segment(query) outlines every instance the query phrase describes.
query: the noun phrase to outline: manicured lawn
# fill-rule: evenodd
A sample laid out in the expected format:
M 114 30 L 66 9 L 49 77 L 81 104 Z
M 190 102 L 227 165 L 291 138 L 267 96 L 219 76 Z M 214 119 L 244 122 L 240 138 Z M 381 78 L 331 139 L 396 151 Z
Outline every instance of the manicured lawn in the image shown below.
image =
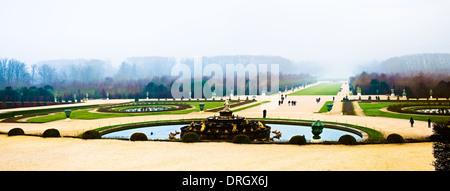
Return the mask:
M 88 109 L 72 110 L 70 117 L 72 119 L 81 119 L 85 120 L 96 119 L 108 118 L 121 117 L 133 116 L 154 115 L 158 115 L 181 114 L 185 114 L 193 112 L 198 112 L 200 111 L 199 107 L 199 103 L 205 103 L 205 108 L 204 110 L 213 108 L 223 106 L 223 102 L 183 102 L 183 103 L 191 105 L 195 107 L 195 108 L 185 110 L 167 111 L 157 112 L 135 113 L 108 113 L 104 112 L 100 113 L 88 112 L 93 109 Z M 41 123 L 49 122 L 53 121 L 66 119 L 64 112 L 59 112 L 53 115 L 48 115 L 32 118 L 28 120 L 28 122 Z M 128 107 L 139 107 L 137 106 L 125 106 Z M 163 106 L 170 106 L 168 105 L 160 105 Z
M 251 108 L 257 106 L 267 103 L 271 102 L 269 101 L 265 101 L 258 103 L 247 106 L 237 109 L 233 110 L 233 112 L 236 112 Z
M 73 110 L 71 113 L 70 118 L 73 119 L 81 119 L 85 120 L 96 119 L 108 118 L 119 117 L 136 116 L 149 115 L 154 115 L 175 114 L 184 114 L 189 113 L 194 111 L 195 109 L 184 110 L 172 111 L 157 112 L 143 113 L 96 113 L 90 112 L 89 113 L 90 109 L 85 109 L 87 110 Z M 44 123 L 59 120 L 66 119 L 64 112 L 61 112 L 54 115 L 49 115 L 32 118 L 28 120 L 28 122 L 39 123 Z
M 184 102 L 182 103 L 186 103 L 196 108 L 195 109 L 194 111 L 200 111 L 199 107 L 199 103 L 205 103 L 204 110 L 204 111 L 210 109 L 222 106 L 224 106 L 224 102 L 222 101 L 218 101 L 220 102 Z M 231 102 L 230 105 L 233 104 L 238 103 L 236 102 Z
M 390 106 L 388 105 L 399 104 L 399 102 L 372 102 L 370 103 L 359 103 L 360 106 L 363 110 L 366 116 L 381 116 L 393 118 L 406 119 L 410 119 L 412 116 L 414 120 L 425 121 L 427 121 L 429 117 L 432 121 L 449 120 L 450 120 L 450 117 L 445 116 L 427 115 L 420 115 L 408 114 L 398 113 L 386 112 L 379 110 L 381 109 Z
M 377 102 L 365 103 L 359 102 L 360 107 L 365 111 L 376 110 L 384 108 L 394 104 L 400 104 L 397 102 Z
M 343 83 L 323 83 L 295 92 L 288 95 L 337 95 L 342 84 Z
M 329 104 L 333 104 L 333 101 L 326 101 L 319 111 L 317 112 L 320 113 L 324 113 L 328 112 L 327 107 L 326 105 Z

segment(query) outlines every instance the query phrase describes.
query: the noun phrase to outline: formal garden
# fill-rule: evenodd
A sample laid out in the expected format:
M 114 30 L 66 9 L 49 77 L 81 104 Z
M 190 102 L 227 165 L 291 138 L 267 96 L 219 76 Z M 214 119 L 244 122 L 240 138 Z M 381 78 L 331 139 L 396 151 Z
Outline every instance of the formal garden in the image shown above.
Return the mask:
M 389 102 L 377 101 L 366 101 L 364 102 L 358 102 L 359 105 L 363 110 L 366 116 L 380 116 L 394 118 L 405 119 L 409 119 L 412 117 L 416 120 L 422 121 L 426 121 L 430 118 L 431 121 L 444 121 L 449 119 L 450 115 L 446 112 L 444 113 L 445 109 L 450 107 L 450 102 L 448 101 L 393 101 Z M 440 108 L 433 112 L 418 112 L 415 110 L 419 109 L 436 108 Z M 443 111 L 440 114 L 439 111 Z
M 136 116 L 157 115 L 186 114 L 200 111 L 199 103 L 204 103 L 204 107 L 202 110 L 207 111 L 223 108 L 223 101 L 218 100 L 214 101 L 213 100 L 191 101 L 187 100 L 185 101 L 145 101 L 125 103 L 121 104 L 84 106 L 76 107 L 78 106 L 71 107 L 70 119 L 78 119 L 87 120 L 108 118 Z M 46 110 L 31 110 L 26 113 L 18 112 L 22 115 L 15 115 L 15 113 L 3 114 L 7 119 L 5 120 L 10 122 L 19 120 L 25 118 L 30 118 L 26 120 L 26 122 L 37 123 L 44 123 L 53 121 L 66 119 L 65 109 L 50 109 Z M 253 102 L 252 100 L 244 100 L 240 101 L 236 100 L 231 102 L 231 106 L 235 107 Z M 133 111 L 133 109 L 143 109 L 142 112 Z M 163 108 L 153 110 L 148 108 Z

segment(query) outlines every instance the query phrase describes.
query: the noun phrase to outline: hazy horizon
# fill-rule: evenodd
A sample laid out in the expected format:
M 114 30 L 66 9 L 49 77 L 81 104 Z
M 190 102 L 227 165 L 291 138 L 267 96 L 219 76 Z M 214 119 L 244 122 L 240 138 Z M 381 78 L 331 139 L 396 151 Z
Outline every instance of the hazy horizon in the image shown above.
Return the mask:
M 450 53 L 450 13 L 448 9 L 450 2 L 443 0 L 406 0 L 334 1 L 330 0 L 306 1 L 283 0 L 279 1 L 236 1 L 214 1 L 202 0 L 184 1 L 180 0 L 158 1 L 108 1 L 104 0 L 92 1 L 62 1 L 0 0 L 0 7 L 0 47 L 0 58 L 14 58 L 29 65 L 40 61 L 64 59 L 94 59 L 109 60 L 115 67 L 127 58 L 152 56 L 185 57 L 231 55 L 255 55 L 280 56 L 298 62 L 314 62 L 324 66 L 330 78 L 351 76 L 351 68 L 360 64 L 385 60 L 391 57 L 421 53 Z

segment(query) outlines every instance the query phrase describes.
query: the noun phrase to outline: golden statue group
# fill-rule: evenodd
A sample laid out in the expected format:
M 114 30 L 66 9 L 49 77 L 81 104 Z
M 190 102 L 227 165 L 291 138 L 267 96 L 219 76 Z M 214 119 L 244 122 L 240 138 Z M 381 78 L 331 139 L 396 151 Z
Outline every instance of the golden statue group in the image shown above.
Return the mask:
M 225 100 L 224 104 L 224 108 L 219 112 L 221 114 L 218 116 L 212 116 L 207 118 L 206 121 L 202 120 L 202 121 L 193 122 L 189 125 L 181 127 L 181 138 L 184 133 L 191 132 L 197 133 L 201 139 L 206 140 L 216 140 L 231 141 L 236 135 L 243 134 L 247 135 L 251 140 L 269 140 L 270 132 L 270 126 L 265 125 L 259 121 L 249 120 L 244 117 L 237 115 L 235 116 L 231 110 L 229 105 L 229 101 Z

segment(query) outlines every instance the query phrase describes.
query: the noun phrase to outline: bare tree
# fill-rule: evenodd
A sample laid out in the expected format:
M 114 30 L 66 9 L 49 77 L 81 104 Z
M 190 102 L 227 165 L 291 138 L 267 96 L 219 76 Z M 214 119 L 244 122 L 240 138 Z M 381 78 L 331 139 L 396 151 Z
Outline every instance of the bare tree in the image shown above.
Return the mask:
M 55 69 L 51 67 L 51 66 L 47 64 L 44 64 L 39 67 L 38 73 L 41 77 L 42 81 L 40 81 L 44 84 L 48 84 L 50 83 L 54 80 L 55 70 Z
M 37 68 L 37 64 L 33 64 L 32 66 L 31 64 L 31 70 L 32 68 L 31 73 L 31 85 L 35 84 L 34 83 L 35 77 L 34 79 Z
M 3 87 L 6 83 L 6 75 L 7 63 L 7 59 L 0 59 L 0 85 Z

